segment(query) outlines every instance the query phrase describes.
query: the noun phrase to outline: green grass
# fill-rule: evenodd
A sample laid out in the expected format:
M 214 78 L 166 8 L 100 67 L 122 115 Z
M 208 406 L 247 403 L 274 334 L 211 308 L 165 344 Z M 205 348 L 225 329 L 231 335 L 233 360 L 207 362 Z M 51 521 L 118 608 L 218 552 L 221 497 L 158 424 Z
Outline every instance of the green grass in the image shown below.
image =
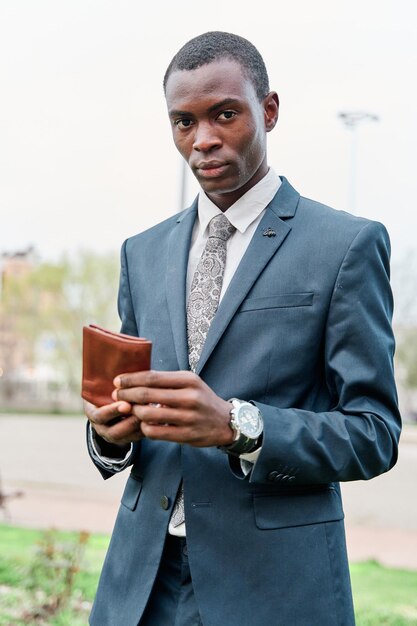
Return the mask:
M 25 570 L 34 556 L 37 543 L 42 535 L 42 531 L 30 529 L 17 528 L 5 525 L 0 525 L 0 585 L 6 585 L 15 586 L 24 584 L 25 576 Z M 76 575 L 76 587 L 86 599 L 92 600 L 96 589 L 98 578 L 102 565 L 109 541 L 109 536 L 105 535 L 94 534 L 89 537 L 82 563 L 82 570 Z M 72 532 L 59 531 L 58 535 L 61 542 L 74 540 L 78 533 Z
M 351 573 L 357 621 L 357 626 L 417 626 L 417 572 L 387 568 L 373 561 L 351 564 Z M 36 543 L 42 536 L 41 531 L 11 527 L 6 525 L 0 525 L 0 626 L 24 626 L 25 622 L 16 617 L 18 610 L 27 600 L 27 572 L 35 554 Z M 109 536 L 99 535 L 91 535 L 88 541 L 80 572 L 76 574 L 74 589 L 74 606 L 78 607 L 77 611 L 67 609 L 47 621 L 35 623 L 44 626 L 85 626 L 109 540 Z M 74 541 L 77 533 L 58 532 L 59 541 L 64 543 Z
M 0 626 L 23 626 L 28 624 L 40 626 L 85 626 L 97 586 L 98 579 L 109 540 L 108 536 L 95 534 L 89 537 L 81 563 L 80 571 L 75 574 L 72 598 L 70 606 L 63 609 L 57 614 L 44 620 L 34 620 L 26 621 L 21 617 L 24 610 L 35 607 L 34 596 L 28 587 L 31 580 L 30 567 L 35 562 L 38 543 L 43 535 L 41 531 L 17 528 L 0 524 Z M 78 533 L 70 532 L 58 532 L 57 541 L 62 545 L 75 546 Z M 48 590 L 51 586 L 51 576 L 45 573 L 45 567 L 41 572 L 45 596 L 49 597 Z
M 357 626 L 417 626 L 417 572 L 398 569 L 386 568 L 373 561 L 351 564 L 351 574 L 357 621 Z

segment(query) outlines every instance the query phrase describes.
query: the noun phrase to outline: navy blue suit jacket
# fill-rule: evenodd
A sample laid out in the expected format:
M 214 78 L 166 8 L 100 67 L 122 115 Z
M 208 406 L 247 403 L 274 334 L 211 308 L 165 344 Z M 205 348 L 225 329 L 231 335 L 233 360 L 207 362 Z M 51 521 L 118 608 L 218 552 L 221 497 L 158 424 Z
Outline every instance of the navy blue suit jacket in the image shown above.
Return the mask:
M 269 206 L 223 298 L 211 326 L 196 373 L 222 398 L 236 397 L 256 402 L 264 417 L 263 449 L 249 477 L 243 477 L 239 465 L 219 450 L 145 440 L 135 446 L 132 465 L 102 574 L 91 619 L 93 626 L 137 626 L 155 578 L 179 481 L 184 480 L 188 552 L 196 598 L 204 626 L 350 626 L 354 624 L 339 481 L 366 480 L 390 469 L 396 461 L 400 423 L 392 365 L 394 342 L 391 327 L 392 300 L 389 284 L 389 241 L 384 226 L 304 199 L 285 180 Z M 152 368 L 160 370 L 188 369 L 185 296 L 188 253 L 197 204 L 130 240 L 123 245 L 119 306 L 123 332 L 153 340 Z M 272 229 L 276 236 L 263 236 L 266 227 Z

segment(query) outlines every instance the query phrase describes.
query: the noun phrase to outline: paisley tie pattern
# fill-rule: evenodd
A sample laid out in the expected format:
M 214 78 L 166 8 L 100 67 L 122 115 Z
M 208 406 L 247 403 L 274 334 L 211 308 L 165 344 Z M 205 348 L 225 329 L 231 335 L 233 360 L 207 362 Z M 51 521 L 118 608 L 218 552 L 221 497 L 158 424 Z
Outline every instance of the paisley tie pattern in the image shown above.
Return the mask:
M 222 287 L 227 249 L 227 241 L 236 229 L 230 223 L 224 214 L 220 214 L 212 219 L 209 224 L 209 236 L 193 277 L 187 308 L 187 323 L 189 362 L 192 372 L 196 368 L 211 322 L 217 310 Z
M 223 281 L 227 250 L 227 241 L 236 229 L 230 223 L 224 213 L 214 217 L 209 224 L 209 236 L 193 277 L 187 307 L 187 332 L 190 369 L 195 372 L 211 322 L 217 310 Z M 179 526 L 184 520 L 184 499 L 183 486 L 182 484 L 176 500 L 171 518 L 171 522 L 174 527 Z

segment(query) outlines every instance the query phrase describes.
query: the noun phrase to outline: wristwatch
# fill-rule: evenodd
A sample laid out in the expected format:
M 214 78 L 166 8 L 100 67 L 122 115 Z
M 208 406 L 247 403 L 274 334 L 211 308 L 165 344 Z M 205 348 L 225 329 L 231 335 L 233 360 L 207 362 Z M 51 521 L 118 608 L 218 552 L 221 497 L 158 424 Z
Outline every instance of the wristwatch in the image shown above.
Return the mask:
M 263 421 L 262 416 L 258 408 L 249 402 L 240 400 L 236 398 L 232 398 L 228 401 L 233 405 L 230 411 L 230 420 L 229 424 L 235 435 L 232 443 L 224 446 L 218 446 L 221 450 L 235 456 L 251 452 L 256 449 L 258 443 L 263 431 Z

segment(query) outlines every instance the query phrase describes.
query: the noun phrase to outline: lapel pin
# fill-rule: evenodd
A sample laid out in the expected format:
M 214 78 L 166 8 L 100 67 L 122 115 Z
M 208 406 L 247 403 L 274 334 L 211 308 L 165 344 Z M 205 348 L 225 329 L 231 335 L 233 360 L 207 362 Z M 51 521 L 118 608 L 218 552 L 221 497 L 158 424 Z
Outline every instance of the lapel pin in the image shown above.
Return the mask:
M 275 237 L 276 236 L 276 232 L 271 228 L 269 227 L 263 231 L 263 236 L 271 237 Z

